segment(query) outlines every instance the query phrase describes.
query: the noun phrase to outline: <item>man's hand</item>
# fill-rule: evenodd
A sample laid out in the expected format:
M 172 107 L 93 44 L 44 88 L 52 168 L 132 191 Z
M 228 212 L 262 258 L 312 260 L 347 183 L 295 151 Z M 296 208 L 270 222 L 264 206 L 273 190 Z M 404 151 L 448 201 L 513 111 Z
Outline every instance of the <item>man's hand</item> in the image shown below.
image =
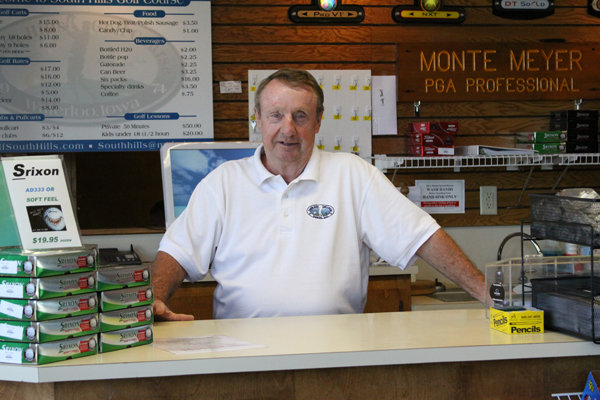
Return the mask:
M 154 300 L 153 309 L 156 320 L 161 321 L 188 321 L 194 319 L 193 315 L 173 313 L 164 302 L 169 299 L 183 281 L 185 277 L 185 271 L 175 259 L 167 253 L 159 251 L 153 264 L 151 274 L 154 293 Z
M 155 299 L 153 304 L 153 308 L 155 319 L 159 321 L 187 321 L 194 320 L 194 316 L 189 314 L 173 313 L 162 300 Z

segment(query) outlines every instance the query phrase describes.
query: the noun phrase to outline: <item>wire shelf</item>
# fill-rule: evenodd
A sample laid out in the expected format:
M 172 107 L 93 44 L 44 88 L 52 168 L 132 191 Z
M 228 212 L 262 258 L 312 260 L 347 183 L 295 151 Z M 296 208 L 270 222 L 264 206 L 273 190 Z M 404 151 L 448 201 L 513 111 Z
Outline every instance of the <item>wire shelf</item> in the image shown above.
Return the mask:
M 573 393 L 562 393 L 552 394 L 552 398 L 554 399 L 561 400 L 580 400 L 584 397 L 582 392 L 575 392 Z
M 430 157 L 396 156 L 376 155 L 373 157 L 376 167 L 383 171 L 390 169 L 446 168 L 460 169 L 461 168 L 474 168 L 497 167 L 516 168 L 524 166 L 545 166 L 558 165 L 562 166 L 573 165 L 596 165 L 600 164 L 600 153 L 575 153 L 571 154 L 506 154 L 490 155 L 468 156 L 444 156 Z

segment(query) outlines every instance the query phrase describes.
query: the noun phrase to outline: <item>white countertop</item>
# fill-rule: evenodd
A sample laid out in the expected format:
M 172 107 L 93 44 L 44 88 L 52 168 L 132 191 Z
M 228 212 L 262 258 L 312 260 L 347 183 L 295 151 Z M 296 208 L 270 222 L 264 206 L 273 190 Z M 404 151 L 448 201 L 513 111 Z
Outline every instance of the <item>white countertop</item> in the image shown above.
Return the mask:
M 571 336 L 553 332 L 539 334 L 509 335 L 491 329 L 483 309 L 423 311 L 365 314 L 195 321 L 185 322 L 162 322 L 153 324 L 155 340 L 163 339 L 223 335 L 262 346 L 249 349 L 178 355 L 159 349 L 156 343 L 133 348 L 39 366 L 0 364 L 0 376 L 4 380 L 31 382 L 53 382 L 220 373 L 362 366 L 471 361 L 600 355 L 600 345 Z

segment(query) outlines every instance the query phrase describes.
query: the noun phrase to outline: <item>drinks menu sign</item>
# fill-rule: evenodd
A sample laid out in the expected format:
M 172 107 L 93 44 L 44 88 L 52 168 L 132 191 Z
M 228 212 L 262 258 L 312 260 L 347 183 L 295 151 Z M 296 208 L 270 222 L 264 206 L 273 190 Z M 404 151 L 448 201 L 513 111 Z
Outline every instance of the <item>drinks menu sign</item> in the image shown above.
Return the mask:
M 207 140 L 213 138 L 211 36 L 210 2 L 205 0 L 0 0 L 0 152 L 61 152 L 158 150 L 164 141 Z

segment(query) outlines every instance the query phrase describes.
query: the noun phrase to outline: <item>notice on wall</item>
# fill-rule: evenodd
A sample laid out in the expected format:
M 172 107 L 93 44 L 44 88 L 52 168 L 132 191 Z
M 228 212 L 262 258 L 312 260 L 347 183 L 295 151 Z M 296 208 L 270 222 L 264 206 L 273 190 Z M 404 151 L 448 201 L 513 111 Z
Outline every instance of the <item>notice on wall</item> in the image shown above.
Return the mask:
M 213 138 L 211 28 L 210 0 L 2 0 L 0 6 L 0 152 L 9 153 L 111 151 L 137 151 L 158 150 L 164 141 L 209 140 Z
M 1 160 L 4 174 L 0 179 L 5 179 L 12 207 L 12 212 L 19 232 L 21 248 L 28 250 L 73 247 L 81 247 L 81 241 L 75 216 L 73 210 L 61 159 L 57 156 L 29 156 L 25 157 L 6 157 Z M 11 211 L 8 207 L 3 207 L 3 214 Z
M 415 180 L 415 190 L 411 189 L 411 192 L 417 194 L 417 198 L 413 197 L 412 200 L 423 209 L 431 214 L 465 214 L 465 187 L 464 180 Z

